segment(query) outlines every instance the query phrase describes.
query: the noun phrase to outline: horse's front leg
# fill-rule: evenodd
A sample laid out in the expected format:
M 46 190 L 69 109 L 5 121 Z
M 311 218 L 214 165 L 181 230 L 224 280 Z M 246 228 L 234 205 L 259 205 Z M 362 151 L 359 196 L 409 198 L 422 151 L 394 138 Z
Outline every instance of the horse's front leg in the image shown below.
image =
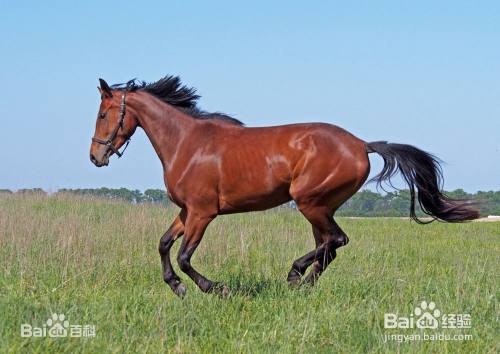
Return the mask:
M 175 241 L 181 236 L 182 236 L 185 230 L 184 221 L 185 223 L 186 213 L 183 209 L 176 218 L 169 228 L 161 238 L 159 244 L 159 253 L 160 253 L 163 271 L 163 279 L 171 288 L 176 294 L 182 297 L 185 293 L 186 289 L 173 269 L 170 259 L 170 250 Z
M 229 295 L 229 289 L 225 286 L 214 282 L 208 279 L 195 270 L 191 264 L 191 257 L 203 238 L 204 233 L 208 225 L 216 216 L 206 216 L 188 211 L 188 216 L 186 220 L 184 237 L 179 251 L 177 259 L 180 269 L 192 279 L 202 291 L 208 293 L 212 292 L 224 296 Z

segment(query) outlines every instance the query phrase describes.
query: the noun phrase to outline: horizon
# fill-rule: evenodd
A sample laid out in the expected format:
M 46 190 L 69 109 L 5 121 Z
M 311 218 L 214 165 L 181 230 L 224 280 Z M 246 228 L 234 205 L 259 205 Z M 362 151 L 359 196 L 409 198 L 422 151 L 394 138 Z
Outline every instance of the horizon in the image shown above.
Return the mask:
M 161 164 L 143 131 L 136 132 L 123 159 L 112 158 L 107 168 L 96 169 L 89 160 L 89 150 L 100 99 L 96 87 L 100 76 L 110 83 L 124 82 L 134 77 L 150 82 L 169 74 L 180 75 L 183 83 L 198 89 L 201 109 L 226 112 L 250 126 L 280 125 L 290 123 L 320 121 L 338 125 L 366 141 L 384 140 L 413 145 L 430 152 L 448 163 L 443 165 L 445 190 L 463 189 L 468 192 L 500 190 L 500 48 L 497 44 L 500 33 L 500 3 L 489 1 L 471 5 L 465 2 L 422 2 L 411 4 L 387 1 L 356 6 L 351 4 L 285 4 L 260 2 L 235 6 L 227 1 L 193 4 L 153 2 L 139 8 L 134 4 L 92 1 L 75 4 L 57 1 L 49 7 L 42 3 L 28 1 L 3 4 L 0 25 L 0 64 L 5 67 L 0 95 L 4 126 L 0 134 L 0 148 L 3 165 L 0 189 L 40 188 L 53 191 L 64 188 L 122 187 L 131 189 L 164 188 Z M 381 170 L 380 158 L 371 156 L 371 177 Z M 374 190 L 371 184 L 362 189 Z
M 147 190 L 161 190 L 165 192 L 167 191 L 165 186 L 157 188 L 151 187 L 142 189 L 136 188 L 132 188 L 121 186 L 116 187 L 100 186 L 95 187 L 66 187 L 54 190 L 41 188 L 41 187 L 20 188 L 14 189 L 4 188 L 0 188 L 0 193 L 4 191 L 9 191 L 15 193 L 21 191 L 34 191 L 39 189 L 48 194 L 54 194 L 60 192 L 83 190 L 89 189 L 90 190 L 107 189 L 114 190 L 125 189 L 131 191 L 138 191 L 143 193 Z M 392 187 L 388 187 L 392 190 L 383 190 L 379 188 L 365 188 L 367 185 L 363 185 L 356 193 L 367 191 L 377 193 L 382 196 L 386 195 L 389 193 L 397 193 L 403 191 L 409 191 L 408 187 L 399 189 L 392 189 Z M 500 190 L 479 190 L 470 192 L 461 188 L 457 188 L 452 190 L 448 190 L 444 189 L 443 192 L 450 192 L 463 191 L 468 194 L 473 194 L 495 192 L 499 192 Z

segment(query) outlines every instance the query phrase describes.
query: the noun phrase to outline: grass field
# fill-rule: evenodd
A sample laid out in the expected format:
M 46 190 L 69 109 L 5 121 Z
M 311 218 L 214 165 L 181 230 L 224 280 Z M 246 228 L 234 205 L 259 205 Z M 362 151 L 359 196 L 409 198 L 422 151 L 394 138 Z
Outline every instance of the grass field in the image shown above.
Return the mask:
M 179 272 L 188 288 L 188 294 L 182 301 L 163 283 L 157 246 L 160 237 L 176 213 L 175 209 L 62 196 L 57 197 L 0 195 L 0 353 L 57 352 L 125 353 L 142 352 L 216 352 L 343 353 L 388 352 L 499 353 L 498 290 L 500 267 L 500 223 L 471 223 L 459 225 L 436 223 L 424 226 L 397 219 L 339 219 L 339 223 L 350 237 L 349 246 L 339 249 L 337 258 L 323 275 L 316 288 L 289 291 L 285 278 L 293 260 L 314 248 L 309 224 L 295 211 L 287 209 L 220 217 L 211 224 L 193 260 L 193 265 L 203 274 L 215 280 L 222 280 L 232 288 L 232 295 L 227 299 L 201 293 L 186 275 Z M 433 301 L 443 313 L 471 313 L 471 329 L 441 329 L 439 333 L 472 335 L 472 340 L 440 341 L 384 342 L 384 334 L 421 333 L 418 329 L 384 329 L 384 313 L 391 312 L 408 316 L 422 300 Z M 24 338 L 19 334 L 22 322 L 40 327 L 55 312 L 64 314 L 71 324 L 93 324 L 97 336 L 82 338 Z

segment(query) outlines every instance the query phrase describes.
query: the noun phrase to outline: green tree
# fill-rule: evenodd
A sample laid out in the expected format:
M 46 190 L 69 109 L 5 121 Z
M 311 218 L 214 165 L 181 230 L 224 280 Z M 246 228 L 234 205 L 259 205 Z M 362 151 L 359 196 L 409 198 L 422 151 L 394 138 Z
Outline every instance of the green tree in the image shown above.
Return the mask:
M 162 203 L 160 204 L 166 205 L 169 203 L 169 199 L 167 197 L 166 191 L 159 189 L 146 189 L 144 193 L 144 201 L 152 203 Z

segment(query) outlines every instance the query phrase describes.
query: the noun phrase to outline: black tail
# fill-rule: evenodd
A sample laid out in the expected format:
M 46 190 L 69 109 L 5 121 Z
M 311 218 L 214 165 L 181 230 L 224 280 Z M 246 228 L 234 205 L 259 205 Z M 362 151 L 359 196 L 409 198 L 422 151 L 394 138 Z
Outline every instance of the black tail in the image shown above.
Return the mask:
M 367 153 L 374 152 L 380 154 L 384 161 L 384 165 L 382 171 L 369 181 L 376 181 L 379 187 L 383 181 L 387 181 L 392 186 L 390 179 L 399 171 L 408 185 L 410 190 L 411 198 L 410 217 L 419 223 L 426 223 L 416 217 L 415 210 L 415 186 L 418 193 L 418 201 L 423 212 L 435 218 L 449 222 L 458 222 L 476 219 L 479 217 L 479 212 L 473 208 L 473 202 L 466 200 L 458 200 L 449 198 L 441 192 L 442 184 L 442 170 L 438 159 L 434 156 L 410 145 L 388 143 L 383 141 L 377 142 L 367 143 Z

